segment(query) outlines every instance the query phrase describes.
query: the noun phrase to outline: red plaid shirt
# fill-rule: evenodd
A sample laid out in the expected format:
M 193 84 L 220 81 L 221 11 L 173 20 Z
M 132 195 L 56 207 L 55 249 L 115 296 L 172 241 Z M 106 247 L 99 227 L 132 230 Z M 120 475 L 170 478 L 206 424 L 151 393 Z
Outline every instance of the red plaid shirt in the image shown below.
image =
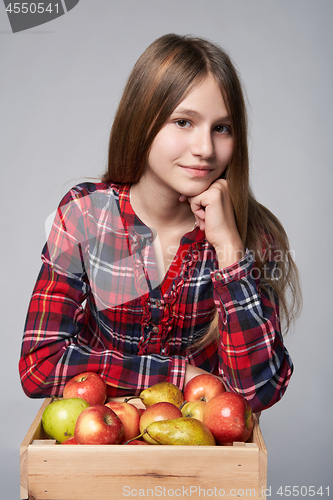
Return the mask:
M 137 218 L 130 204 L 129 185 L 83 183 L 73 188 L 63 199 L 58 208 L 51 232 L 42 253 L 42 267 L 34 289 L 28 311 L 19 366 L 23 389 L 29 397 L 43 397 L 61 395 L 65 383 L 76 374 L 86 371 L 97 371 L 107 382 L 110 396 L 137 394 L 146 387 L 166 379 L 183 389 L 186 363 L 192 364 L 222 377 L 228 388 L 241 393 L 250 401 L 254 411 L 259 411 L 272 405 L 281 398 L 288 384 L 293 368 L 289 355 L 283 344 L 277 312 L 277 304 L 271 302 L 267 295 L 259 292 L 259 279 L 253 276 L 254 261 L 249 251 L 241 261 L 225 269 L 218 269 L 216 251 L 207 241 L 203 232 L 197 228 L 183 237 L 174 260 L 162 282 L 159 280 L 154 256 L 153 233 Z M 207 329 L 217 307 L 219 315 L 220 341 L 203 349 L 191 348 Z

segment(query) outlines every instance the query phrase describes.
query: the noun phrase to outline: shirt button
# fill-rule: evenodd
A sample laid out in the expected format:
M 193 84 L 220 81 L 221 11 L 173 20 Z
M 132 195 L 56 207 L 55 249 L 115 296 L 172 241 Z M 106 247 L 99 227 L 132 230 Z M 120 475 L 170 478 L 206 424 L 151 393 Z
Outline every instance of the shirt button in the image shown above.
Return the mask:
M 158 326 L 154 326 L 152 329 L 153 333 L 159 333 L 159 327 Z
M 222 274 L 220 273 L 216 273 L 215 278 L 216 280 L 221 281 L 222 279 Z

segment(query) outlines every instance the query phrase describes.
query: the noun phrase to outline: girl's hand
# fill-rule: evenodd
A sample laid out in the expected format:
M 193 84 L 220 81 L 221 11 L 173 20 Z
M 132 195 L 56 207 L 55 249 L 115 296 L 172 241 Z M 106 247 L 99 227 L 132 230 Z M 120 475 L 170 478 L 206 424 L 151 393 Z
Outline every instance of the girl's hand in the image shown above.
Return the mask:
M 209 373 L 204 370 L 188 363 L 187 362 L 186 367 L 185 374 L 184 387 L 191 379 L 200 374 L 202 374 Z
M 200 229 L 204 231 L 207 239 L 214 247 L 217 253 L 220 268 L 226 267 L 238 261 L 244 254 L 244 247 L 237 229 L 227 181 L 223 179 L 218 179 L 205 191 L 194 197 L 187 198 L 183 196 L 179 197 L 180 201 L 188 200 L 192 211 L 195 216 L 196 222 Z

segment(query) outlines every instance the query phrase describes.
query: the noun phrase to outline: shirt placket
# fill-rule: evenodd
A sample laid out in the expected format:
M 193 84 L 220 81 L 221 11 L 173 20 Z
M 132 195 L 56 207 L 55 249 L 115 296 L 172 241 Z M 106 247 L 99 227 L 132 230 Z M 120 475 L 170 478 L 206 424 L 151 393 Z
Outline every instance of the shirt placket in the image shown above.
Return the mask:
M 154 250 L 152 243 L 148 246 L 144 248 L 144 263 L 147 270 L 147 277 L 150 282 L 149 304 L 150 314 L 150 321 L 146 326 L 149 339 L 146 350 L 147 354 L 164 354 L 163 350 L 162 341 L 163 330 L 161 321 L 163 314 L 164 301 L 161 296 L 161 293 Z

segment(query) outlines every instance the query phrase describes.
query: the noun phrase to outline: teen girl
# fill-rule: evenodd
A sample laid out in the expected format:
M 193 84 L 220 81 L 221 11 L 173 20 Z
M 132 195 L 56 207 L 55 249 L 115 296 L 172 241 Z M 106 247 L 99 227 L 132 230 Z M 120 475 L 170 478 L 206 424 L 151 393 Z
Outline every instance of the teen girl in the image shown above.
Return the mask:
M 28 311 L 19 367 L 23 389 L 30 398 L 61 395 L 65 383 L 76 374 L 86 371 L 96 371 L 106 380 L 109 396 L 135 394 L 160 381 L 169 381 L 182 388 L 189 379 L 202 372 L 210 372 L 222 378 L 228 390 L 240 392 L 249 400 L 254 411 L 260 411 L 272 405 L 283 396 L 294 368 L 282 338 L 280 317 L 284 317 L 288 328 L 298 296 L 297 270 L 290 255 L 287 237 L 279 221 L 253 198 L 249 186 L 246 110 L 240 83 L 234 67 L 228 56 L 218 47 L 205 40 L 171 34 L 163 36 L 150 45 L 137 62 L 130 76 L 113 123 L 109 145 L 108 169 L 100 183 L 82 183 L 70 190 L 60 203 L 50 235 L 42 254 L 42 267 L 35 286 Z M 286 295 L 288 287 L 293 291 L 294 303 L 288 305 Z

